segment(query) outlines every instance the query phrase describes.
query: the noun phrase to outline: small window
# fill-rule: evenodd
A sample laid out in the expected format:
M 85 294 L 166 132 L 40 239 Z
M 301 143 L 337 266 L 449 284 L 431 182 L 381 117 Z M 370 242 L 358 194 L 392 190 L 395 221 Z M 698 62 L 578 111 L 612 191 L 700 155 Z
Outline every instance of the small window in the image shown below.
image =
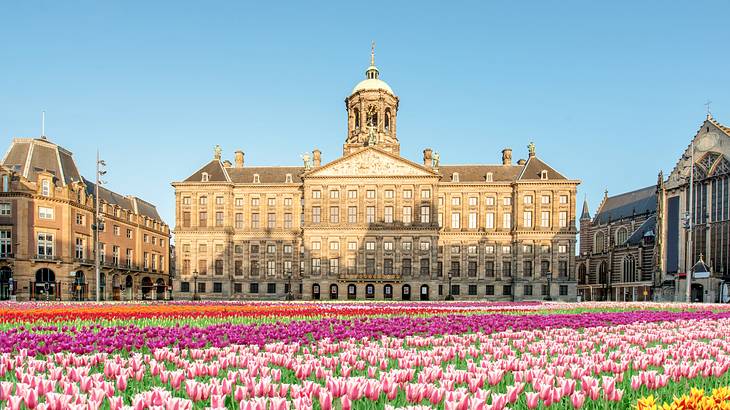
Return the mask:
M 452 182 L 460 182 L 459 174 L 458 172 L 454 172 L 452 175 Z
M 285 181 L 285 183 L 291 183 L 293 182 L 292 175 L 290 174 L 286 174 Z
M 492 172 L 488 172 L 486 175 L 485 180 L 487 182 L 493 182 L 493 174 Z
M 249 293 L 254 294 L 258 294 L 259 292 L 259 284 L 257 283 L 250 283 L 249 288 Z
M 42 184 L 41 195 L 46 196 L 50 196 L 50 181 L 45 179 L 43 181 L 42 179 Z
M 181 282 L 180 291 L 180 292 L 185 293 L 189 293 L 190 291 L 190 283 L 188 282 Z
M 260 178 L 259 174 L 254 174 L 253 177 L 253 183 L 260 183 Z
M 209 174 L 207 172 L 203 172 L 201 176 L 201 181 L 204 182 L 208 182 L 209 180 Z
M 268 283 L 267 286 L 267 293 L 272 294 L 276 293 L 276 283 Z
M 548 178 L 548 172 L 546 170 L 542 170 L 540 174 L 540 179 L 543 180 L 547 180 Z
M 222 293 L 222 283 L 220 282 L 214 282 L 213 285 L 213 293 Z

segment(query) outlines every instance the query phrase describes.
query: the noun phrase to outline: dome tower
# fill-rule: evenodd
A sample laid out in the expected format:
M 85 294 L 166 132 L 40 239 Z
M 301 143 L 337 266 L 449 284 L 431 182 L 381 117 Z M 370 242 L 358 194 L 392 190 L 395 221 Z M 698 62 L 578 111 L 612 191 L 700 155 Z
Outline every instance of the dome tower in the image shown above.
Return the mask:
M 349 97 L 345 99 L 346 108 L 348 116 L 348 132 L 342 155 L 346 155 L 367 146 L 376 146 L 384 150 L 399 154 L 399 144 L 396 134 L 396 120 L 399 100 L 388 84 L 379 78 L 379 71 L 374 62 L 374 42 L 371 49 L 371 59 L 370 64 L 365 73 L 365 78 L 355 86 Z

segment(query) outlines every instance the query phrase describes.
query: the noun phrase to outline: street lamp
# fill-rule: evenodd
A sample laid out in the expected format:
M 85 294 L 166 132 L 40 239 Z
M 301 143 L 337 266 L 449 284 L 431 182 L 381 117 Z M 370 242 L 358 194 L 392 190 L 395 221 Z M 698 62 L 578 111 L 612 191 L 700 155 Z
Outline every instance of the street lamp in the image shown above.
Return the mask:
M 99 230 L 100 227 L 103 222 L 100 213 L 99 185 L 106 183 L 100 178 L 107 173 L 104 169 L 106 165 L 105 161 L 100 159 L 98 150 L 97 149 L 96 168 L 96 180 L 94 197 L 95 201 L 95 212 L 93 228 L 94 236 L 95 276 L 96 285 L 95 286 L 96 300 L 98 303 L 101 299 L 100 290 L 100 253 Z
M 452 293 L 452 277 L 453 275 L 451 271 L 449 271 L 448 274 L 448 293 L 446 297 L 446 300 L 449 301 L 453 301 L 454 299 L 454 297 Z
M 193 300 L 200 300 L 200 298 L 197 292 L 198 292 L 198 274 L 197 270 L 194 270 L 193 274 L 194 282 L 194 289 Z
M 294 299 L 294 297 L 292 293 L 292 285 L 291 287 L 292 281 L 291 283 L 292 277 L 292 273 L 290 272 L 287 273 L 288 285 L 288 291 L 286 295 L 286 300 L 289 301 L 293 301 Z
M 547 280 L 547 294 L 545 298 L 546 301 L 550 301 L 552 300 L 551 295 L 551 289 L 552 273 L 553 272 L 549 271 L 545 273 Z

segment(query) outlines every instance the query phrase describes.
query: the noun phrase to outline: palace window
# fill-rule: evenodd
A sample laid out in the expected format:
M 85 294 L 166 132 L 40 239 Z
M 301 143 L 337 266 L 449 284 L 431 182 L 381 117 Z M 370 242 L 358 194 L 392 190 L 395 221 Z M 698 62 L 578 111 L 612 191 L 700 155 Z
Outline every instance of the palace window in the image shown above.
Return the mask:
M 403 223 L 407 225 L 412 223 L 412 207 L 408 206 L 404 206 L 406 207 L 403 207 L 403 215 L 402 217 Z
M 421 223 L 430 223 L 430 206 L 428 205 L 425 205 L 421 206 Z
M 12 211 L 11 204 L 9 203 L 0 203 L 0 216 L 10 216 Z

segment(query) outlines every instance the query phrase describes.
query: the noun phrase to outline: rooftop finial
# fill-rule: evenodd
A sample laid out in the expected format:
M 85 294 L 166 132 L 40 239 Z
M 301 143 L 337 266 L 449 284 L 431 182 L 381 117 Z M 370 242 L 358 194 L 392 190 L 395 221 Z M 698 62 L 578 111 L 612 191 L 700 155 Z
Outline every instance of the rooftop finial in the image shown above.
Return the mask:
M 42 113 L 42 126 L 41 135 L 41 139 L 45 139 L 46 138 L 45 133 L 45 110 L 43 110 Z
M 374 55 L 375 43 L 373 40 L 371 43 L 371 60 L 370 65 L 372 66 L 376 65 L 374 63 Z
M 706 100 L 708 101 L 704 104 L 706 108 L 707 117 L 708 121 L 710 119 L 712 119 L 711 108 L 712 101 L 708 100 Z
M 530 157 L 534 157 L 535 155 L 535 147 L 536 149 L 534 142 L 530 142 L 528 145 L 528 153 Z

